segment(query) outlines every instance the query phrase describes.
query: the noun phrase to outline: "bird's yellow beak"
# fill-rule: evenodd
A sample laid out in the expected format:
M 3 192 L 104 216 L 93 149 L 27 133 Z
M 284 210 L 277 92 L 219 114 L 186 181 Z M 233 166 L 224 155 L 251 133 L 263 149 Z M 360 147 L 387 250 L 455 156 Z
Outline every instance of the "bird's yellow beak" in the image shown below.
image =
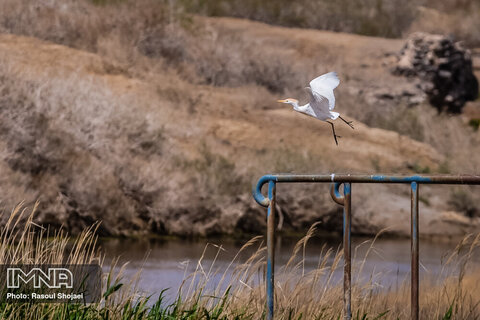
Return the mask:
M 284 103 L 288 102 L 286 101 L 288 100 L 277 100 L 277 102 Z

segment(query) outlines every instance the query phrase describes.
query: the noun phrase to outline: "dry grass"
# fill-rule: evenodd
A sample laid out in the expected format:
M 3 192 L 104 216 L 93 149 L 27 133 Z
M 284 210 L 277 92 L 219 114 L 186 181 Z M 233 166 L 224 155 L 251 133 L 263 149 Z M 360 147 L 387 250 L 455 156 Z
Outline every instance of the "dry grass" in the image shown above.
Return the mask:
M 474 0 L 450 0 L 446 1 L 426 1 L 425 6 L 419 8 L 419 17 L 411 26 L 410 31 L 421 31 L 452 35 L 455 39 L 464 41 L 468 47 L 476 47 L 480 45 L 480 4 Z
M 97 230 L 99 224 L 95 224 L 85 229 L 75 238 L 71 238 L 62 229 L 54 231 L 41 227 L 33 222 L 37 206 L 28 209 L 20 203 L 7 218 L 6 224 L 0 230 L 0 264 L 34 264 L 38 265 L 47 264 L 59 265 L 96 264 L 102 266 L 104 259 L 97 246 Z M 145 297 L 137 292 L 135 285 L 137 275 L 129 281 L 121 281 L 125 265 L 115 271 L 116 264 L 112 263 L 110 271 L 106 274 L 102 274 L 103 295 L 100 302 L 87 306 L 50 303 L 8 303 L 2 302 L 0 306 L 0 315 L 2 319 L 80 319 L 103 319 L 108 318 L 117 319 L 127 312 L 130 305 L 133 310 L 136 302 L 145 300 Z M 112 287 L 110 295 L 105 293 Z M 122 285 L 114 287 L 121 283 Z
M 156 66 L 160 68 L 174 67 L 186 80 L 220 86 L 235 86 L 254 83 L 276 92 L 283 91 L 286 87 L 298 86 L 292 66 L 285 65 L 277 54 L 267 54 L 252 41 L 251 43 L 230 33 L 208 29 L 201 22 L 195 22 L 180 10 L 172 10 L 161 2 L 152 0 L 109 2 L 99 6 L 86 1 L 62 1 L 62 4 L 54 2 L 50 5 L 44 5 L 30 0 L 14 1 L 7 0 L 0 4 L 0 31 L 30 36 L 80 49 L 98 53 L 123 65 L 124 69 L 135 74 L 155 70 Z
M 223 250 L 222 246 L 208 245 L 196 265 L 196 270 L 186 277 L 178 293 L 178 299 L 170 306 L 163 305 L 162 297 L 151 307 L 146 306 L 147 299 L 135 286 L 140 273 L 132 279 L 122 279 L 122 268 L 115 274 L 115 263 L 104 279 L 105 293 L 101 302 L 87 306 L 52 304 L 7 304 L 1 306 L 0 313 L 4 319 L 21 319 L 27 316 L 31 319 L 86 319 L 200 319 L 263 319 L 265 309 L 265 249 L 262 237 L 255 237 L 244 245 L 224 270 L 218 269 L 214 263 Z M 342 313 L 342 282 L 339 276 L 342 268 L 342 251 L 324 247 L 318 258 L 318 267 L 308 273 L 304 267 L 308 242 L 316 233 L 315 224 L 296 245 L 288 262 L 276 271 L 276 319 L 337 319 Z M 65 263 L 76 264 L 103 263 L 103 258 L 96 249 L 96 225 L 83 231 L 78 238 L 71 239 L 60 231 L 53 234 L 33 223 L 34 210 L 28 211 L 19 206 L 9 217 L 6 225 L 0 230 L 0 263 L 45 263 L 54 264 Z M 480 235 L 465 237 L 450 254 L 445 256 L 440 274 L 428 275 L 421 280 L 421 317 L 431 319 L 477 319 L 480 315 L 479 303 L 480 297 L 475 285 L 478 280 L 478 265 L 472 263 L 472 258 L 477 253 L 480 242 Z M 380 286 L 384 275 L 374 272 L 367 278 L 360 277 L 366 261 L 375 250 L 375 242 L 380 233 L 371 241 L 364 242 L 359 246 L 369 246 L 365 256 L 359 257 L 354 252 L 352 302 L 354 319 L 378 317 L 382 319 L 408 318 L 409 292 L 408 281 L 388 288 Z M 216 256 L 210 264 L 202 260 L 212 248 Z M 244 253 L 254 248 L 254 252 L 244 260 Z M 21 220 L 26 220 L 23 228 L 19 228 Z
M 180 1 L 189 11 L 215 16 L 229 16 L 240 17 L 275 24 L 294 27 L 312 28 L 386 37 L 396 37 L 401 36 L 403 31 L 408 27 L 415 17 L 415 1 L 404 1 L 400 2 L 395 0 L 367 1 L 314 1 L 310 0 L 290 1 L 260 1 L 256 0 L 242 1 L 207 0 L 184 0 Z
M 97 6 L 89 1 L 53 1 L 41 3 L 29 0 L 13 1 L 6 0 L 1 3 L 0 27 L 5 32 L 30 36 L 77 48 L 95 52 L 101 49 L 106 42 L 119 41 L 121 46 L 126 48 L 135 46 L 152 30 L 164 27 L 168 22 L 168 11 L 164 9 L 164 5 L 156 1 L 123 1 L 113 5 Z M 129 49 L 128 54 L 123 51 L 122 55 L 134 54 Z
M 32 209 L 24 208 L 22 204 L 19 204 L 8 217 L 6 224 L 0 229 L 0 264 L 102 264 L 102 259 L 96 247 L 96 238 L 95 234 L 99 224 L 94 224 L 85 230 L 71 244 L 71 239 L 61 230 L 55 231 L 51 231 L 35 224 L 33 220 L 37 205 Z M 51 237 L 50 240 L 45 241 L 39 240 Z
M 210 309 L 223 303 L 227 317 L 241 313 L 248 319 L 261 319 L 265 311 L 265 259 L 266 251 L 261 237 L 252 239 L 243 246 L 226 270 L 215 269 L 215 259 L 209 265 L 203 262 L 204 253 L 198 262 L 196 271 L 186 278 L 179 294 L 187 310 L 195 305 Z M 309 239 L 316 233 L 313 225 L 305 237 L 297 243 L 287 264 L 276 271 L 275 280 L 276 297 L 275 302 L 275 315 L 277 319 L 337 319 L 343 312 L 343 284 L 340 275 L 342 271 L 342 250 L 335 250 L 324 247 L 319 257 L 317 269 L 305 272 L 305 249 Z M 480 315 L 480 298 L 478 290 L 471 290 L 478 278 L 478 265 L 470 265 L 474 252 L 479 249 L 480 235 L 464 238 L 455 249 L 444 258 L 440 275 L 430 274 L 421 279 L 420 317 L 426 319 L 477 319 Z M 373 240 L 365 242 L 359 246 L 370 246 L 364 257 L 355 257 L 352 272 L 353 285 L 352 304 L 354 319 L 374 318 L 383 319 L 400 319 L 409 318 L 410 289 L 408 280 L 400 280 L 399 284 L 386 288 L 381 285 L 384 274 L 374 272 L 367 278 L 359 278 L 370 253 L 375 252 L 375 241 L 380 234 Z M 243 262 L 237 261 L 242 252 L 252 246 L 257 247 L 256 252 Z M 212 246 L 217 256 L 223 252 L 222 246 Z M 225 274 L 232 270 L 232 276 L 229 280 Z M 221 275 L 219 282 L 214 282 Z
M 364 102 L 361 109 L 357 108 L 358 104 L 350 101 L 343 105 L 348 114 L 372 127 L 376 127 L 394 131 L 418 141 L 423 142 L 433 147 L 444 156 L 444 160 L 436 169 L 426 166 L 421 166 L 413 162 L 409 166 L 413 172 L 423 174 L 477 174 L 480 170 L 480 153 L 472 151 L 472 146 L 480 146 L 480 135 L 471 127 L 467 125 L 462 117 L 445 114 L 440 114 L 429 105 L 424 104 L 414 107 L 410 107 L 406 105 L 392 105 L 382 107 L 380 113 L 378 107 Z M 450 186 L 445 188 L 449 193 L 444 195 L 448 199 L 448 207 L 469 217 L 476 217 L 480 211 L 479 198 L 480 186 L 470 186 L 460 189 Z
M 369 1 L 320 1 L 304 0 L 292 2 L 288 1 L 260 1 L 256 0 L 242 1 L 208 0 L 181 0 L 180 3 L 189 11 L 214 16 L 228 16 L 239 17 L 256 20 L 272 24 L 294 27 L 313 28 L 323 30 L 329 30 L 383 37 L 401 37 L 412 31 L 421 31 L 454 35 L 457 40 L 462 40 L 471 46 L 478 46 L 480 42 L 478 33 L 480 8 L 476 0 L 457 0 L 441 1 L 415 0 L 403 1 L 391 0 Z
M 471 152 L 471 147 L 480 144 L 480 135 L 471 127 L 467 125 L 462 117 L 448 114 L 440 114 L 429 105 L 423 104 L 411 107 L 403 103 L 378 105 L 368 103 L 355 96 L 343 95 L 342 100 L 342 107 L 348 115 L 370 126 L 394 131 L 432 146 L 445 157 L 445 164 L 441 166 L 440 173 L 463 174 L 467 173 L 474 174 L 480 170 L 480 158 L 479 154 Z

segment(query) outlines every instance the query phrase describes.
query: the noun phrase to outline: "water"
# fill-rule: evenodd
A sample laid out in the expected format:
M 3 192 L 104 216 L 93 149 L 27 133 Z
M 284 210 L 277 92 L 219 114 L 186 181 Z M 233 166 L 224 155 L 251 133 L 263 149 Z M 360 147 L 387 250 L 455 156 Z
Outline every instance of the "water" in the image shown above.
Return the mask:
M 137 287 L 145 293 L 156 298 L 161 290 L 169 288 L 166 293 L 166 301 L 172 302 L 185 276 L 194 271 L 198 261 L 203 255 L 202 266 L 207 273 L 214 260 L 213 270 L 219 269 L 219 274 L 213 278 L 212 287 L 217 284 L 225 270 L 241 247 L 247 241 L 236 241 L 227 239 L 207 240 L 148 240 L 115 239 L 102 241 L 101 246 L 106 255 L 104 270 L 108 271 L 110 263 L 115 257 L 119 257 L 119 265 L 129 262 L 125 270 L 124 279 L 131 279 L 138 271 L 142 270 Z M 352 244 L 352 258 L 355 254 L 354 262 L 366 262 L 360 275 L 353 275 L 353 281 L 366 281 L 374 274 L 373 282 L 380 288 L 386 288 L 394 286 L 409 278 L 410 266 L 410 239 L 377 239 L 373 247 L 371 245 L 372 238 L 354 238 Z M 448 253 L 454 249 L 458 242 L 443 242 L 428 240 L 420 240 L 420 273 L 421 279 L 429 276 L 441 281 L 442 261 L 445 262 Z M 306 250 L 304 267 L 307 272 L 317 267 L 323 244 L 335 250 L 341 245 L 341 239 L 311 239 L 307 245 Z M 298 239 L 286 238 L 278 238 L 276 245 L 276 270 L 278 271 L 288 260 Z M 238 257 L 238 261 L 243 262 L 254 253 L 260 243 L 258 243 Z M 480 255 L 478 251 L 472 260 L 472 265 L 480 267 Z M 333 275 L 336 280 L 341 281 L 342 273 L 341 268 Z M 231 272 L 227 272 L 227 278 L 231 276 Z M 369 250 L 368 258 L 364 259 Z M 330 257 L 329 264 L 334 260 Z

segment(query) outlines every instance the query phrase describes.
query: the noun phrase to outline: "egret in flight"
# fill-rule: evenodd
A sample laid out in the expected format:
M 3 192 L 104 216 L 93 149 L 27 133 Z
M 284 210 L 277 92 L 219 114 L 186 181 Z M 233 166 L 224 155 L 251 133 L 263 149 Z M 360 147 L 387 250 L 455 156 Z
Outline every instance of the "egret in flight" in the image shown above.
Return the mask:
M 336 145 L 338 145 L 337 137 L 341 137 L 336 135 L 334 125 L 330 120 L 335 120 L 339 118 L 353 129 L 352 121 L 347 121 L 341 117 L 339 113 L 332 111 L 335 106 L 335 99 L 333 90 L 339 85 L 340 81 L 336 72 L 330 72 L 320 76 L 310 81 L 310 86 L 306 88 L 310 98 L 310 102 L 302 106 L 299 105 L 298 100 L 290 98 L 283 100 L 278 100 L 278 102 L 290 104 L 293 106 L 294 110 L 316 118 L 326 122 L 331 125 Z

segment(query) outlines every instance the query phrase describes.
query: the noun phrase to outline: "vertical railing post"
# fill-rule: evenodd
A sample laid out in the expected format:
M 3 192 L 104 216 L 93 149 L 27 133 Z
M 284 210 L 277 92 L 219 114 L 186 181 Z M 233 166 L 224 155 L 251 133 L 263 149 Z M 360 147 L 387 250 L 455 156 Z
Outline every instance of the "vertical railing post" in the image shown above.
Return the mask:
M 344 258 L 344 320 L 351 320 L 351 275 L 351 183 L 344 183 L 344 195 L 343 218 L 343 236 Z
M 419 209 L 418 205 L 419 201 L 419 186 L 416 182 L 412 182 L 411 185 L 411 320 L 419 320 Z
M 266 281 L 267 297 L 267 305 L 266 316 L 267 320 L 272 320 L 274 313 L 274 261 L 275 239 L 275 193 L 276 183 L 291 183 L 295 182 L 316 183 L 324 183 L 331 182 L 330 192 L 333 200 L 343 207 L 344 220 L 343 227 L 344 262 L 344 319 L 350 320 L 352 316 L 351 307 L 352 284 L 351 279 L 351 183 L 407 183 L 411 185 L 411 319 L 419 320 L 419 198 L 419 184 L 455 184 L 476 185 L 480 184 L 480 175 L 442 176 L 396 176 L 374 175 L 337 175 L 333 173 L 329 175 L 266 175 L 261 177 L 253 191 L 254 198 L 262 207 L 268 207 L 267 224 L 267 277 Z M 262 187 L 268 182 L 268 199 L 262 195 Z M 340 184 L 344 184 L 344 195 L 342 196 L 339 190 Z
M 266 284 L 267 288 L 267 320 L 272 320 L 274 315 L 274 283 L 275 241 L 275 213 L 276 191 L 276 183 L 273 181 L 269 181 L 268 188 L 268 192 L 269 204 L 267 214 L 267 279 Z

